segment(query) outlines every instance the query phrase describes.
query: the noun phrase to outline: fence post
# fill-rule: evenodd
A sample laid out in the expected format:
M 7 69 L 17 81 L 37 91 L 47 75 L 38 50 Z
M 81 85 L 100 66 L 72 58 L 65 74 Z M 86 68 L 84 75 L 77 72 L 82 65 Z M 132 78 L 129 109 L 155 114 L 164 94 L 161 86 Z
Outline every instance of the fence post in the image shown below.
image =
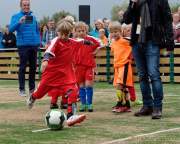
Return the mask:
M 172 52 L 174 51 L 170 52 L 170 83 L 174 83 L 174 52 Z
M 108 46 L 106 46 L 106 74 L 107 82 L 111 81 L 110 80 L 110 47 Z
M 40 47 L 38 50 L 38 77 L 40 80 L 41 76 L 41 59 L 42 55 Z

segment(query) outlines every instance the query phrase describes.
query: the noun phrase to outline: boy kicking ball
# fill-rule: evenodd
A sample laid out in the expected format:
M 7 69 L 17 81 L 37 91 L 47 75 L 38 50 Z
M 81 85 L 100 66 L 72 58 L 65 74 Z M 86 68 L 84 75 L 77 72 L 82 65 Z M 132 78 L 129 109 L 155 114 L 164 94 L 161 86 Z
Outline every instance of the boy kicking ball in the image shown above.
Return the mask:
M 85 120 L 86 116 L 84 115 L 76 115 L 76 104 L 78 92 L 78 87 L 77 89 L 75 74 L 73 66 L 73 57 L 79 46 L 85 43 L 84 41 L 76 41 L 69 38 L 70 33 L 71 33 L 73 28 L 73 24 L 69 21 L 63 19 L 58 22 L 57 27 L 58 37 L 54 38 L 45 53 L 42 64 L 42 77 L 37 89 L 31 94 L 27 100 L 27 106 L 31 109 L 37 99 L 41 99 L 46 94 L 54 89 L 64 93 L 64 94 L 68 94 L 68 98 L 67 119 L 67 124 L 68 126 L 72 126 Z

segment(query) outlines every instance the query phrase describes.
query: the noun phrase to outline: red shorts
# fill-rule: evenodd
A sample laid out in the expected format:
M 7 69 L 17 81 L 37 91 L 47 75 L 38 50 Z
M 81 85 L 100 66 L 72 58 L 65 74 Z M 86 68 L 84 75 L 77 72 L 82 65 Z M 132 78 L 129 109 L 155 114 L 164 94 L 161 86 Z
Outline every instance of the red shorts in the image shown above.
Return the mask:
M 79 66 L 77 65 L 75 69 L 76 74 L 76 78 L 78 83 L 85 82 L 86 80 L 91 81 L 94 79 L 94 68 L 92 67 L 83 66 Z
M 42 98 L 47 92 L 50 96 L 55 97 L 65 95 L 69 96 L 68 97 L 68 104 L 74 103 L 77 102 L 78 90 L 77 84 L 62 85 L 62 86 L 55 87 L 47 86 L 44 84 L 42 84 L 40 83 L 37 89 L 33 94 L 33 96 L 35 99 L 39 99 Z

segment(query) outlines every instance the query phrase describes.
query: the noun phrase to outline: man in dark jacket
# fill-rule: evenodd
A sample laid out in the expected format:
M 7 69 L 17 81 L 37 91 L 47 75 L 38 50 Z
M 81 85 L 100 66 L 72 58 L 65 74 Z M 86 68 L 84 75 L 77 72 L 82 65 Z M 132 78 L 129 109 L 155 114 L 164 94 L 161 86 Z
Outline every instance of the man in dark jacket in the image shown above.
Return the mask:
M 22 96 L 26 96 L 25 89 L 25 72 L 27 64 L 28 61 L 29 63 L 29 91 L 30 93 L 34 91 L 35 87 L 35 76 L 36 72 L 37 52 L 38 48 L 40 45 L 40 38 L 39 27 L 37 23 L 37 21 L 35 17 L 30 10 L 30 0 L 20 0 L 20 4 L 21 10 L 20 12 L 12 16 L 10 25 L 9 29 L 11 33 L 12 32 L 16 31 L 17 33 L 17 44 L 20 61 L 19 76 L 19 95 Z
M 152 119 L 160 119 L 162 116 L 162 109 L 163 103 L 162 105 L 163 95 L 163 88 L 160 76 L 159 68 L 160 54 L 160 48 L 166 48 L 169 52 L 174 50 L 174 46 L 171 11 L 167 0 L 130 0 L 129 5 L 124 15 L 124 22 L 127 24 L 132 23 L 131 38 L 131 43 L 133 47 L 133 53 L 136 65 L 138 72 L 143 102 L 143 107 L 139 111 L 135 113 L 135 116 L 139 116 L 152 115 Z M 152 98 L 151 92 L 154 96 Z M 149 80 L 151 80 L 151 85 L 150 84 Z M 152 84 L 152 90 L 151 88 Z

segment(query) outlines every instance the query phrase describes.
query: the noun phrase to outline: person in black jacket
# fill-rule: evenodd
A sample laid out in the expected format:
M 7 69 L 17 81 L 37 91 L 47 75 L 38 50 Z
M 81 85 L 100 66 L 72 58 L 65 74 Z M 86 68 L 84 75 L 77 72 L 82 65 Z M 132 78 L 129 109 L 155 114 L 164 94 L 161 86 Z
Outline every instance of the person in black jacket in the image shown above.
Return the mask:
M 160 76 L 159 68 L 160 54 L 160 48 L 166 48 L 168 52 L 173 51 L 174 49 L 173 31 L 172 26 L 172 17 L 170 8 L 167 0 L 130 0 L 129 6 L 124 14 L 123 19 L 126 24 L 132 23 L 131 36 L 131 43 L 133 47 L 133 54 L 138 72 L 140 84 L 141 91 L 143 100 L 143 107 L 139 111 L 135 113 L 135 116 L 140 116 L 151 115 L 153 119 L 160 119 L 162 116 L 162 110 L 163 102 L 162 104 L 163 96 L 163 88 Z M 151 80 L 151 85 L 149 84 Z M 153 93 L 153 98 L 152 96 Z
M 3 34 L 2 43 L 5 48 L 15 48 L 16 46 L 16 37 L 14 33 L 10 32 L 9 31 L 9 27 L 7 24 L 5 28 L 5 33 Z

